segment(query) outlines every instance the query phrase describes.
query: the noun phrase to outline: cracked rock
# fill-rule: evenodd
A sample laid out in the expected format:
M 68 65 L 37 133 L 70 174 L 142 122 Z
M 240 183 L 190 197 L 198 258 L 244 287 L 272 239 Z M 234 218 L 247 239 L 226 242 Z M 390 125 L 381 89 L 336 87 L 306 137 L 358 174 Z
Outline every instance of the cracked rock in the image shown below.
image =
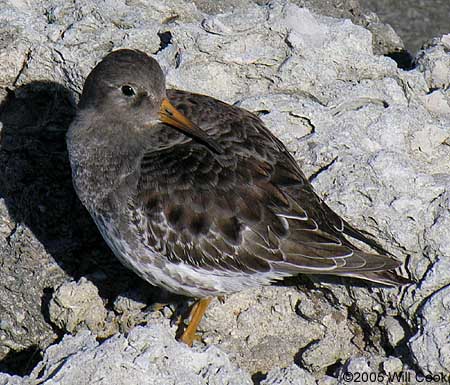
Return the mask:
M 162 384 L 199 385 L 214 384 L 253 385 L 249 375 L 236 367 L 224 353 L 214 346 L 193 349 L 175 341 L 175 329 L 169 327 L 167 320 L 159 320 L 146 327 L 136 327 L 126 336 L 117 334 L 100 345 L 90 331 L 81 331 L 75 336 L 67 336 L 58 344 L 53 346 L 47 350 L 42 361 L 29 376 L 22 378 L 0 374 L 0 383 L 12 385 L 19 384 L 65 384 L 69 385 L 90 384 Z
M 268 373 L 274 366 L 285 367 L 293 364 L 295 356 L 307 368 L 314 372 L 320 371 L 339 360 L 344 360 L 358 352 L 358 339 L 361 339 L 362 333 L 356 323 L 347 322 L 346 308 L 335 307 L 323 299 L 322 293 L 315 291 L 302 291 L 281 287 L 269 287 L 235 294 L 222 304 L 216 302 L 211 305 L 201 326 L 205 333 L 203 337 L 207 343 L 216 344 L 235 357 L 240 366 L 245 368 L 252 373 L 259 372 Z M 255 322 L 257 322 L 260 333 L 255 333 Z M 315 308 L 310 310 L 310 305 Z
M 286 383 L 293 385 L 316 385 L 316 380 L 311 374 L 295 365 L 288 366 L 290 367 L 280 369 L 276 369 L 270 372 L 266 378 L 259 384 L 264 385 L 280 385 Z
M 66 332 L 73 334 L 82 329 L 86 328 L 96 335 L 102 338 L 109 337 L 116 331 L 111 324 L 107 322 L 108 313 L 98 293 L 98 289 L 94 284 L 83 277 L 77 282 L 71 282 L 65 283 L 58 287 L 53 295 L 49 305 L 49 313 L 51 321 Z
M 388 316 L 381 321 L 381 326 L 385 329 L 387 338 L 389 343 L 391 347 L 395 348 L 398 344 L 405 336 L 405 332 L 399 321 L 396 318 Z
M 416 363 L 422 370 L 426 374 L 434 374 L 442 372 L 446 373 L 450 373 L 450 344 L 448 337 L 450 334 L 450 322 L 448 316 L 450 309 L 450 288 L 446 287 L 433 295 L 425 304 L 421 310 L 419 315 L 420 325 L 419 331 L 410 341 L 410 346 Z

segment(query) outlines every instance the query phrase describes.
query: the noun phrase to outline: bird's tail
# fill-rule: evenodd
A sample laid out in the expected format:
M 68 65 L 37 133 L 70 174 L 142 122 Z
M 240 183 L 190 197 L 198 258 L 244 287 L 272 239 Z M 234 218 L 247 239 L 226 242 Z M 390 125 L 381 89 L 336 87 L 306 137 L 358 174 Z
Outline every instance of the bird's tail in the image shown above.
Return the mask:
M 336 274 L 336 275 L 361 279 L 389 286 L 400 286 L 410 284 L 415 282 L 398 274 L 393 270 L 388 270 L 384 271 L 369 272 L 371 271 L 361 272 L 357 273 L 357 272 L 342 273 Z

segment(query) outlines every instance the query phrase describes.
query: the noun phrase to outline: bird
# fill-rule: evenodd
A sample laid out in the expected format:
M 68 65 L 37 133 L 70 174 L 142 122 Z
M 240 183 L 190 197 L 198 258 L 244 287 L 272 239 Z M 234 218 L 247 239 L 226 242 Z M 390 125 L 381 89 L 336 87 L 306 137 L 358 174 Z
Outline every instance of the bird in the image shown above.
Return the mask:
M 66 134 L 67 145 L 74 188 L 82 204 L 87 208 L 105 241 L 119 260 L 146 281 L 169 291 L 196 299 L 190 314 L 190 322 L 179 339 L 189 345 L 195 340 L 197 328 L 212 298 L 272 283 L 297 274 L 323 274 L 357 278 L 387 285 L 402 285 L 410 281 L 394 272 L 402 263 L 382 249 L 376 241 L 352 226 L 338 215 L 319 197 L 291 154 L 256 115 L 244 109 L 205 95 L 174 89 L 166 89 L 165 76 L 158 62 L 144 52 L 133 49 L 120 49 L 109 53 L 97 64 L 86 78 L 75 117 Z M 367 244 L 373 251 L 367 252 L 356 246 L 354 239 Z

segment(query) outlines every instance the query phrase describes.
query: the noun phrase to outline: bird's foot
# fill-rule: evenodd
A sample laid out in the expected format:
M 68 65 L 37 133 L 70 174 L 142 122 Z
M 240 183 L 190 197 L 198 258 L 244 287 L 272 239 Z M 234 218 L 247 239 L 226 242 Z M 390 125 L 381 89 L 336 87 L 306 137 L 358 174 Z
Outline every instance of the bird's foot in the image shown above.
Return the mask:
M 191 346 L 195 340 L 200 340 L 201 338 L 196 334 L 197 328 L 208 306 L 212 299 L 213 298 L 202 298 L 195 303 L 192 308 L 190 312 L 190 320 L 188 325 L 179 338 L 180 341 L 185 343 L 186 345 Z

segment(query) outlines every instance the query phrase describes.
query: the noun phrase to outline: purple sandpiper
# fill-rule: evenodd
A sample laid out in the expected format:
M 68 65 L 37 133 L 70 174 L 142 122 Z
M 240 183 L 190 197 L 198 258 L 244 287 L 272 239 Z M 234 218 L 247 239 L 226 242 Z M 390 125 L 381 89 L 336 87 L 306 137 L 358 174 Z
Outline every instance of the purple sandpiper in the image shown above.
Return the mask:
M 198 325 L 212 297 L 219 296 L 270 283 L 299 273 L 336 275 L 354 277 L 389 285 L 403 284 L 408 281 L 392 271 L 402 264 L 383 251 L 374 242 L 337 215 L 317 195 L 294 159 L 282 143 L 268 130 L 257 116 L 241 108 L 224 103 L 211 97 L 173 89 L 166 89 L 164 75 L 156 60 L 137 50 L 123 49 L 108 54 L 92 71 L 86 79 L 77 114 L 66 135 L 75 189 L 81 201 L 89 211 L 107 243 L 119 260 L 148 282 L 179 294 L 198 299 L 191 312 L 191 321 L 180 339 L 191 346 Z M 351 237 L 374 247 L 374 252 L 362 251 L 351 242 Z

